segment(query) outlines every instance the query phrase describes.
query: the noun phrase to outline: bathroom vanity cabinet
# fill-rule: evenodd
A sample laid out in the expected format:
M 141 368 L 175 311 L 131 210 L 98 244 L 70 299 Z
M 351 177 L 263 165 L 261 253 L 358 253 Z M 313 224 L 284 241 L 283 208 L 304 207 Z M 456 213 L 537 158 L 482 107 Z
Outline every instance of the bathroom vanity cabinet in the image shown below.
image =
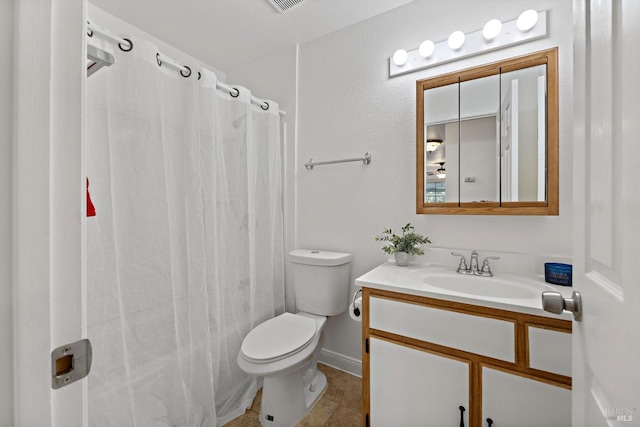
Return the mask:
M 363 425 L 372 427 L 411 426 L 508 426 L 571 426 L 571 321 L 489 307 L 363 287 Z

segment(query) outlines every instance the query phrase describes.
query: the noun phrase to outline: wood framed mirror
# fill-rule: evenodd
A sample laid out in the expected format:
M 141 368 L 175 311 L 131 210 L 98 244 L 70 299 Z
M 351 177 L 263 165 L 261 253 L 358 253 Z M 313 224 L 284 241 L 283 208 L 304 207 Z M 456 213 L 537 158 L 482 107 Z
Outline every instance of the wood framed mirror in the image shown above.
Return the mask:
M 422 80 L 416 81 L 417 118 L 416 168 L 417 214 L 510 215 L 559 215 L 558 189 L 559 157 L 559 116 L 557 47 L 527 55 Z

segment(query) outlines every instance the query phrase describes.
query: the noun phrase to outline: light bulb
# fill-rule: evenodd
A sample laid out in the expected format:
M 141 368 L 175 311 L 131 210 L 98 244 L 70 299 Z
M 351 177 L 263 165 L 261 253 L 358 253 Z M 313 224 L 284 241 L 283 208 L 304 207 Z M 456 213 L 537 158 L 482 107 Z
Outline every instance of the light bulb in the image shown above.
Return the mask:
M 535 10 L 531 9 L 525 11 L 521 13 L 517 20 L 516 25 L 518 29 L 522 32 L 527 32 L 531 30 L 536 24 L 538 19 L 538 14 Z
M 435 47 L 434 43 L 430 40 L 425 40 L 420 44 L 419 49 L 419 53 L 422 57 L 427 58 L 429 58 L 433 53 L 435 49 Z
M 399 49 L 394 53 L 393 58 L 393 62 L 398 66 L 400 66 L 404 65 L 407 61 L 408 57 L 408 53 L 403 49 Z
M 448 41 L 448 46 L 453 50 L 459 50 L 463 45 L 465 41 L 465 34 L 461 31 L 455 31 L 449 36 Z
M 483 28 L 482 33 L 484 38 L 486 42 L 490 42 L 494 40 L 500 33 L 502 28 L 502 24 L 500 20 L 496 19 L 491 19 L 493 20 L 488 21 Z
M 427 139 L 426 146 L 426 151 L 428 152 L 432 152 L 434 151 L 441 145 L 442 141 L 441 139 Z

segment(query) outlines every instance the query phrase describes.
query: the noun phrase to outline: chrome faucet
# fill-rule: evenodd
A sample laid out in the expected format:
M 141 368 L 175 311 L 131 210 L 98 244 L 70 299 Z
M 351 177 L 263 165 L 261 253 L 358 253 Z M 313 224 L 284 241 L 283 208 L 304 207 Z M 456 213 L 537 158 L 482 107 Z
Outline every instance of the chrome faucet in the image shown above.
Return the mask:
M 501 258 L 499 257 L 491 256 L 484 258 L 482 265 L 481 270 L 476 273 L 477 275 L 485 277 L 491 277 L 494 275 L 493 274 L 490 268 L 489 261 L 490 260 L 497 260 Z
M 460 274 L 471 275 L 475 275 L 485 277 L 492 277 L 493 275 L 489 264 L 489 260 L 497 260 L 501 258 L 499 257 L 489 256 L 484 259 L 482 265 L 482 266 L 479 270 L 478 265 L 478 258 L 479 254 L 474 249 L 471 254 L 470 262 L 468 268 L 465 257 L 462 254 L 451 252 L 452 255 L 460 257 L 460 262 L 456 272 Z
M 462 274 L 470 274 L 466 262 L 464 255 L 457 253 L 451 252 L 451 255 L 458 256 L 460 257 L 460 262 L 456 272 Z
M 478 275 L 478 254 L 476 250 L 473 250 L 471 254 L 470 262 L 469 266 L 470 274 Z

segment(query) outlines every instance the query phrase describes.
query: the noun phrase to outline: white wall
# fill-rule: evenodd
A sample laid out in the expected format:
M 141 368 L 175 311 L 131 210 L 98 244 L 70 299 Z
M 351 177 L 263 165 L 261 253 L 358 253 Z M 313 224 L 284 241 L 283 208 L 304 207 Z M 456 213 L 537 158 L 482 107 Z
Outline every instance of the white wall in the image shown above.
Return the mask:
M 461 121 L 459 127 L 461 134 L 459 147 L 454 144 L 448 148 L 453 148 L 452 152 L 447 151 L 447 157 L 452 159 L 447 165 L 447 184 L 451 180 L 460 186 L 460 202 L 468 202 L 484 200 L 497 201 L 498 197 L 497 182 L 499 178 L 497 174 L 498 161 L 496 143 L 496 116 Z M 450 174 L 448 169 L 456 163 L 455 159 L 459 159 L 459 180 L 454 168 Z M 475 182 L 465 182 L 464 177 L 475 177 Z M 451 133 L 453 138 L 459 129 L 454 125 Z M 451 189 L 457 192 L 457 186 Z
M 134 26 L 127 21 L 127 17 L 117 17 L 91 4 L 87 4 L 87 18 L 93 24 L 108 31 L 113 34 L 126 38 L 131 38 L 135 42 L 135 38 L 139 38 L 150 42 L 157 46 L 161 53 L 169 57 L 179 63 L 199 63 L 214 72 L 219 80 L 224 81 L 226 76 L 224 71 L 202 61 L 201 59 L 193 57 L 186 53 L 176 48 L 167 41 L 162 40 L 151 35 Z M 114 44 L 94 35 L 91 39 L 92 43 L 108 51 L 112 49 L 116 48 Z
M 0 424 L 13 425 L 13 379 L 11 375 L 13 363 L 12 358 L 12 352 L 13 346 L 8 344 L 12 342 L 12 221 L 12 170 L 11 161 L 12 157 L 13 103 L 13 62 L 14 4 L 11 0 L 0 2 L 0 57 L 4 58 L 5 66 L 3 71 L 0 75 L 0 296 L 0 342 L 4 343 L 0 348 L 0 366 L 5 367 L 6 371 L 3 379 L 0 383 L 0 411 L 1 417 Z
M 299 246 L 353 253 L 352 280 L 384 261 L 386 257 L 372 238 L 388 226 L 396 230 L 411 221 L 419 232 L 429 235 L 434 246 L 484 251 L 500 251 L 567 256 L 571 254 L 571 230 L 572 12 L 571 1 L 527 0 L 515 2 L 509 0 L 440 2 L 420 0 L 300 46 L 299 60 L 297 198 L 297 240 Z M 560 94 L 560 215 L 555 217 L 415 215 L 415 80 L 548 48 L 559 45 Z M 548 9 L 549 38 L 392 78 L 388 77 L 388 59 L 397 48 L 414 49 L 427 37 L 435 41 L 445 40 L 453 30 L 474 31 L 482 28 L 488 19 L 512 20 L 527 8 Z M 361 359 L 360 324 L 351 321 L 346 314 L 328 321 L 324 349 L 355 359 Z M 308 159 L 325 160 L 362 156 L 366 151 L 372 154 L 372 163 L 368 166 L 354 163 L 325 166 L 307 172 L 302 164 Z M 493 270 L 500 271 L 500 262 L 495 262 Z

